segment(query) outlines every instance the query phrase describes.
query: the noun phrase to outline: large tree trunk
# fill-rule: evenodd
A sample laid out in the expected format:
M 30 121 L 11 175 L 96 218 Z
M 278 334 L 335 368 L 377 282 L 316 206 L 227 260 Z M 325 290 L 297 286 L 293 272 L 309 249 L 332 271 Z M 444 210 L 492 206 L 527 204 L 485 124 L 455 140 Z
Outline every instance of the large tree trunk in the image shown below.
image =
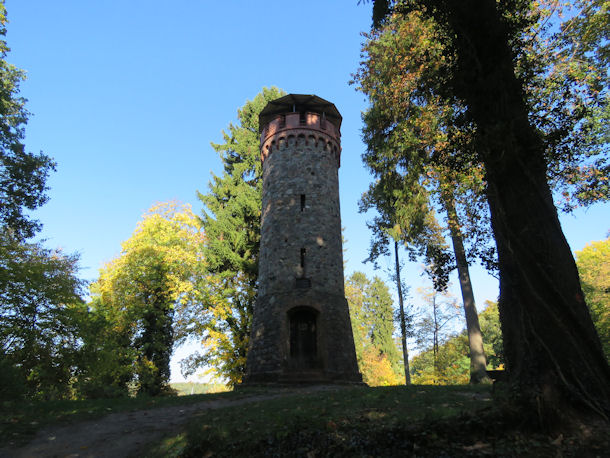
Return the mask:
M 515 77 L 512 52 L 509 48 L 507 27 L 496 7 L 496 0 L 431 0 L 423 3 L 439 7 L 432 12 L 438 20 L 449 25 L 455 36 L 453 44 L 457 55 L 456 72 L 452 77 L 455 91 L 466 103 L 469 112 L 477 126 L 477 149 L 486 169 L 492 225 L 497 244 L 500 272 L 500 313 L 509 378 L 524 403 L 537 412 L 542 420 L 558 418 L 575 407 L 584 407 L 603 415 L 610 413 L 610 371 L 584 300 L 575 263 L 561 228 L 546 177 L 542 142 L 529 120 L 521 82 Z
M 405 313 L 401 279 L 400 270 L 399 254 L 398 253 L 399 246 L 397 241 L 394 242 L 395 258 L 395 270 L 397 289 L 399 304 L 399 315 L 401 331 L 402 348 L 404 364 L 405 384 L 410 385 L 411 383 L 407 342 L 407 332 L 406 317 Z
M 483 346 L 483 339 L 481 331 L 469 272 L 469 268 L 463 243 L 463 238 L 459 227 L 459 223 L 457 213 L 452 195 L 444 194 L 443 200 L 448 216 L 448 223 L 456 260 L 458 274 L 462 297 L 469 343 L 470 355 L 470 384 L 477 384 L 483 382 L 489 382 L 486 370 L 487 364 Z

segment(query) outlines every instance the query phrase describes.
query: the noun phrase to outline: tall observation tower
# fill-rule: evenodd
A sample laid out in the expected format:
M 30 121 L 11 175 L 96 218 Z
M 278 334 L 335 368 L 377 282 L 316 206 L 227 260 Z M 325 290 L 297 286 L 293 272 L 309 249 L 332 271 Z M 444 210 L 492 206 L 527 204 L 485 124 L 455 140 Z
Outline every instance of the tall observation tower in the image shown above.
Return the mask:
M 338 169 L 340 165 L 340 137 L 341 115 L 333 104 L 314 95 L 291 94 L 270 102 L 260 114 L 261 144 L 261 158 L 263 165 L 262 220 L 257 301 L 254 312 L 251 337 L 246 369 L 245 383 L 289 382 L 362 382 L 358 370 L 347 302 L 344 293 L 342 246 L 338 183 Z

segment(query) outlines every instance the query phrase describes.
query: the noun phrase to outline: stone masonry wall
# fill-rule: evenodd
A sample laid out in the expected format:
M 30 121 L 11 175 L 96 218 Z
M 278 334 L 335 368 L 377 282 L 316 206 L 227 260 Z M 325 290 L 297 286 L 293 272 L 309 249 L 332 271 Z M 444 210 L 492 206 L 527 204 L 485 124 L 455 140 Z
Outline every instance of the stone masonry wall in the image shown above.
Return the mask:
M 298 277 L 310 280 L 312 289 L 342 296 L 344 292 L 343 266 L 337 168 L 336 159 L 326 144 L 302 136 L 298 137 L 290 136 L 265 159 L 263 167 L 263 201 L 259 280 L 259 297 L 274 292 L 292 290 Z
M 258 294 L 253 319 L 245 382 L 252 383 L 302 381 L 303 373 L 291 365 L 289 315 L 294 309 L 305 308 L 316 314 L 318 375 L 323 381 L 361 382 L 356 360 L 348 306 L 344 294 L 343 261 L 338 182 L 338 171 L 340 155 L 340 134 L 338 128 L 315 113 L 289 113 L 279 117 L 263 128 L 261 139 L 261 158 L 263 162 L 263 184 L 261 234 L 258 287 Z

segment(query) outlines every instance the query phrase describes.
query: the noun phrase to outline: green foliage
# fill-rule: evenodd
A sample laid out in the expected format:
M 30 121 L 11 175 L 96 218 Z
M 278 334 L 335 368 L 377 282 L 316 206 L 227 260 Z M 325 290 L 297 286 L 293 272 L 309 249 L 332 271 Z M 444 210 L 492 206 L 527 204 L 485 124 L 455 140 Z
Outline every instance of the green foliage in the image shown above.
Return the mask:
M 394 330 L 393 309 L 393 302 L 387 286 L 378 276 L 370 280 L 361 272 L 355 272 L 346 280 L 345 293 L 348 301 L 358 363 L 364 382 L 372 386 L 399 384 L 401 371 L 400 356 L 393 337 Z
M 24 210 L 33 210 L 47 201 L 46 190 L 46 180 L 50 171 L 55 169 L 55 163 L 47 156 L 41 153 L 36 155 L 26 152 L 23 142 L 29 114 L 25 107 L 26 100 L 19 96 L 19 85 L 25 78 L 25 72 L 6 62 L 7 55 L 10 50 L 5 42 L 7 17 L 3 0 L 0 3 L 0 231 L 12 230 L 12 237 L 22 240 L 33 236 L 40 228 L 40 223 L 30 219 Z
M 569 211 L 579 205 L 588 205 L 610 199 L 610 165 L 608 161 L 610 142 L 610 99 L 608 66 L 610 62 L 610 54 L 608 50 L 610 1 L 606 0 L 576 0 L 554 5 L 543 1 L 541 7 L 532 11 L 541 17 L 528 34 L 530 45 L 528 49 L 530 61 L 534 61 L 538 71 L 528 88 L 534 114 L 532 118 L 543 135 L 547 146 L 548 174 L 555 189 L 562 198 L 560 202 L 564 210 Z M 549 24 L 560 24 L 558 32 Z
M 224 144 L 211 144 L 221 158 L 224 168 L 222 176 L 212 175 L 208 193 L 198 195 L 204 206 L 202 222 L 206 235 L 204 251 L 209 300 L 199 312 L 200 323 L 193 323 L 194 335 L 201 339 L 206 347 L 205 353 L 193 355 L 185 361 L 183 367 L 190 373 L 203 364 L 210 366 L 231 385 L 239 383 L 244 373 L 257 280 L 260 237 L 260 226 L 262 191 L 262 169 L 259 150 L 260 142 L 258 116 L 268 102 L 286 94 L 283 90 L 273 87 L 264 89 L 252 101 L 248 101 L 238 111 L 238 125 L 229 124 L 228 132 L 223 132 Z
M 46 182 L 49 172 L 55 169 L 55 164 L 47 155 L 27 153 L 23 142 L 29 114 L 25 107 L 26 100 L 19 96 L 19 85 L 25 78 L 26 73 L 5 61 L 10 50 L 5 40 L 7 19 L 4 1 L 0 1 L 0 387 L 0 399 L 25 396 L 32 398 L 59 398 L 71 396 L 71 383 L 74 373 L 80 332 L 74 315 L 82 305 L 80 294 L 83 284 L 76 276 L 78 256 L 44 248 L 41 243 L 26 243 L 41 227 L 39 222 L 31 219 L 27 214 L 47 201 Z
M 435 356 L 433 349 L 427 350 L 420 353 L 411 360 L 411 367 L 413 383 L 418 384 L 459 385 L 469 383 L 469 372 L 470 363 L 468 355 L 468 342 L 466 334 L 458 335 L 450 338 L 439 347 Z
M 457 335 L 446 334 L 440 338 L 435 355 L 434 345 L 425 344 L 430 341 L 430 335 L 433 331 L 434 320 L 430 317 L 419 324 L 426 328 L 420 337 L 428 337 L 421 342 L 423 351 L 413 358 L 410 363 L 413 383 L 422 384 L 456 385 L 469 383 L 470 375 L 470 364 L 468 338 L 467 332 L 465 331 Z M 479 320 L 485 344 L 485 351 L 489 369 L 503 368 L 504 361 L 503 356 L 503 346 L 497 303 L 486 300 L 486 307 L 479 315 Z
M 93 297 L 88 314 L 83 318 L 88 324 L 89 333 L 82 352 L 88 357 L 89 364 L 82 375 L 83 393 L 92 396 L 104 396 L 127 392 L 130 383 L 135 383 L 137 392 L 156 396 L 167 391 L 170 373 L 169 362 L 174 342 L 174 328 L 181 337 L 186 333 L 184 319 L 179 320 L 174 327 L 174 316 L 177 311 L 180 317 L 203 298 L 199 290 L 203 239 L 198 220 L 189 207 L 172 204 L 160 204 L 151 208 L 138 225 L 132 237 L 123 243 L 121 255 L 106 265 L 100 272 L 100 277 L 91 287 Z
M 576 259 L 581 281 L 582 287 L 589 310 L 601 342 L 606 357 L 610 362 L 610 237 L 605 240 L 588 243 L 581 251 L 576 252 Z
M 11 232 L 1 232 L 0 238 L 0 364 L 3 368 L 1 377 L 5 383 L 0 391 L 3 399 L 14 395 L 23 394 L 29 397 L 49 399 L 69 397 L 79 338 L 79 331 L 76 313 L 83 307 L 80 295 L 84 283 L 76 277 L 78 255 L 64 255 L 61 251 L 46 249 L 39 243 L 25 243 L 13 237 Z
M 504 358 L 503 341 L 499 315 L 498 302 L 486 301 L 485 309 L 479 314 L 479 321 L 483 337 L 484 347 L 488 365 L 492 369 L 497 369 L 504 366 Z
M 405 16 L 395 15 L 388 18 L 383 27 L 372 31 L 363 47 L 364 60 L 354 78 L 359 90 L 369 96 L 370 106 L 363 115 L 363 138 L 367 146 L 363 159 L 376 178 L 362 198 L 361 212 L 375 207 L 378 214 L 369 226 L 373 232 L 371 259 L 386 251 L 388 234 L 405 243 L 412 258 L 424 255 L 427 269 L 438 290 L 446 289 L 449 274 L 455 267 L 453 256 L 449 253 L 443 229 L 435 217 L 434 206 L 456 208 L 447 224 L 458 231 L 469 244 L 469 258 L 479 257 L 488 268 L 493 268 L 495 254 L 491 242 L 487 207 L 484 201 L 484 185 L 482 169 L 472 154 L 472 126 L 462 120 L 463 107 L 453 100 L 445 100 L 437 94 L 437 85 L 449 69 L 450 59 L 445 55 L 444 36 L 432 21 L 414 12 Z

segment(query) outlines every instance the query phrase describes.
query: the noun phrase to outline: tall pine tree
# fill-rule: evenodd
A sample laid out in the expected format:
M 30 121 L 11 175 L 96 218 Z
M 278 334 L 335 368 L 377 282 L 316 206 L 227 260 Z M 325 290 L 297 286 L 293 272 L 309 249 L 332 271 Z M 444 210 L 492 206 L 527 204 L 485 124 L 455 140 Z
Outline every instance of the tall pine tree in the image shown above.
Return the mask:
M 214 303 L 210 305 L 213 316 L 201 330 L 201 335 L 207 343 L 206 353 L 191 359 L 190 365 L 209 364 L 231 384 L 239 383 L 244 372 L 254 303 L 256 296 L 256 285 L 258 270 L 262 192 L 262 168 L 259 149 L 260 140 L 258 116 L 268 102 L 287 94 L 276 87 L 263 89 L 252 101 L 248 101 L 238 111 L 238 125 L 229 124 L 228 132 L 223 132 L 224 144 L 211 144 L 222 160 L 225 172 L 220 176 L 212 175 L 207 194 L 199 193 L 199 197 L 205 207 L 202 218 L 206 239 L 204 250 L 207 271 L 214 279 Z

